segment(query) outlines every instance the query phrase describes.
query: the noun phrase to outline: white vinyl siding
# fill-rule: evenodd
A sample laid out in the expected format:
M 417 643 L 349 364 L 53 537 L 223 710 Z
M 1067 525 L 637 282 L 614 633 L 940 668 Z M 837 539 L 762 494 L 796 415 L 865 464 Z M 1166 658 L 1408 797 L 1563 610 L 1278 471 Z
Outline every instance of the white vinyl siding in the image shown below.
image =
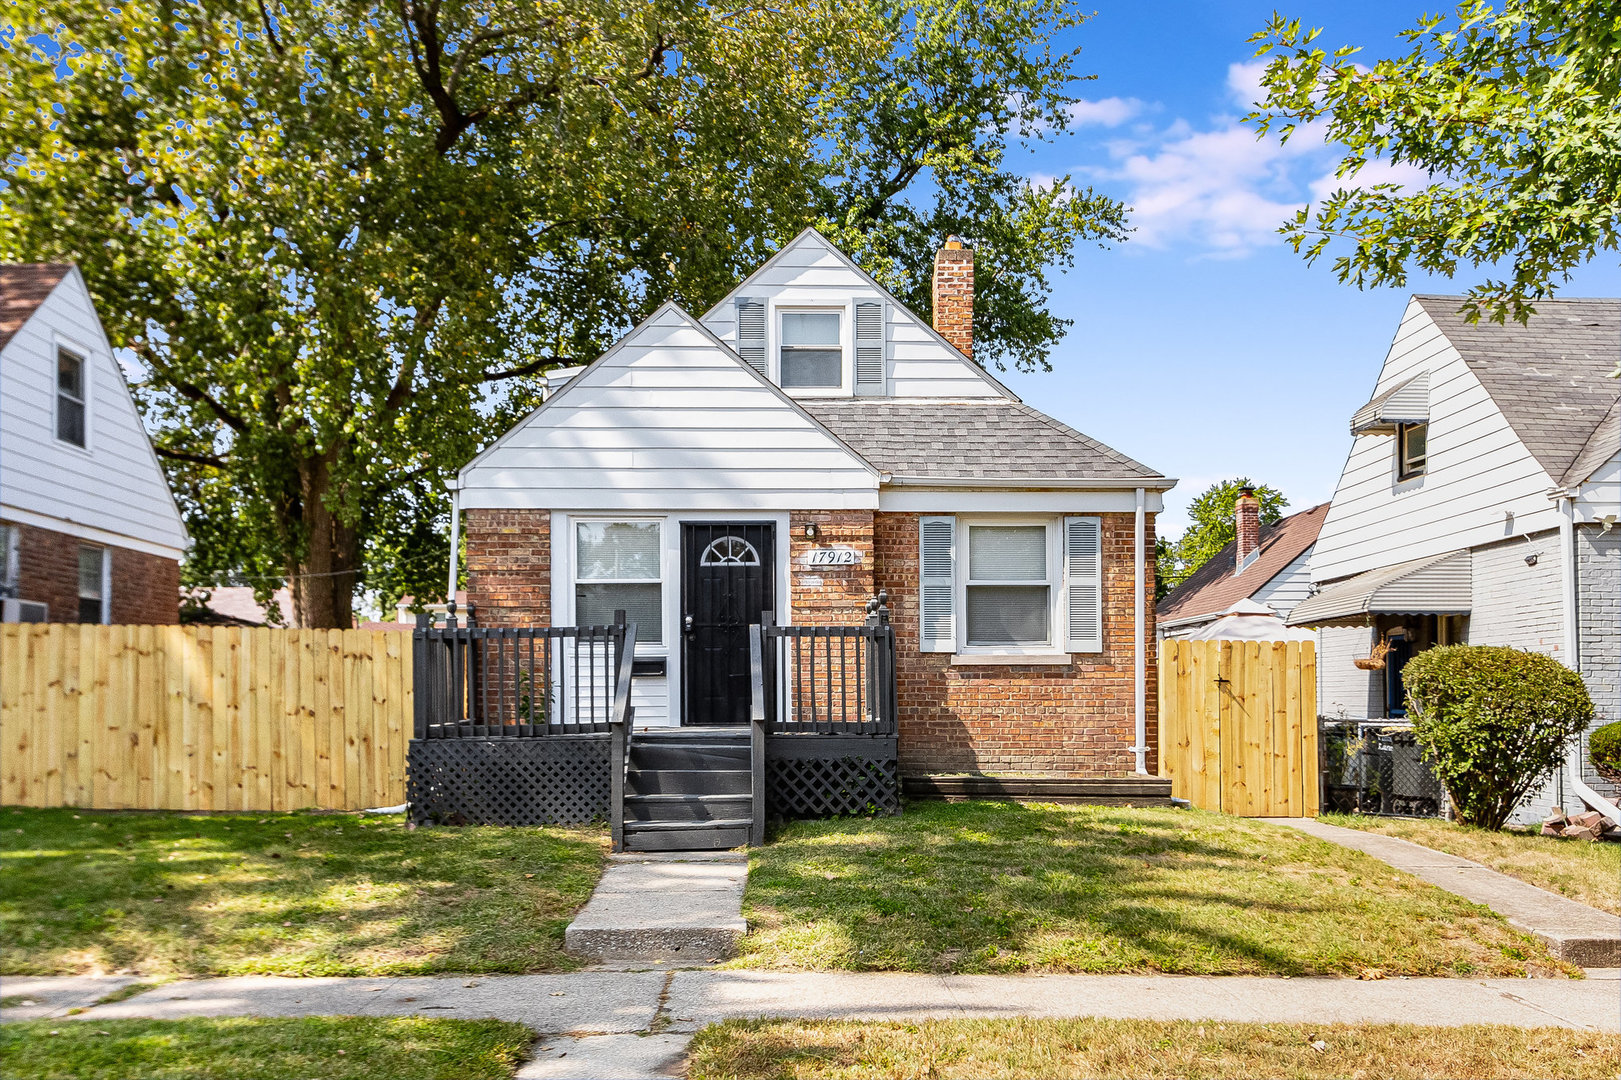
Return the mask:
M 537 508 L 604 512 L 624 511 L 876 509 L 876 474 L 775 389 L 758 378 L 675 307 L 668 306 L 630 334 L 462 472 L 462 507 Z
M 67 275 L 0 352 L 0 512 L 8 519 L 176 559 L 185 548 L 187 537 L 166 480 L 77 271 Z M 87 447 L 82 449 L 57 438 L 58 390 L 58 353 L 61 348 L 82 357 L 87 419 Z
M 1313 581 L 1326 582 L 1389 565 L 1500 540 L 1508 535 L 1505 512 L 1514 512 L 1513 535 L 1556 527 L 1557 511 L 1545 494 L 1554 483 L 1516 436 L 1475 375 L 1416 301 L 1410 304 L 1371 397 L 1427 371 L 1429 375 L 1429 411 L 1425 474 L 1398 481 L 1394 434 L 1367 434 L 1355 438 L 1313 553 L 1311 571 Z
M 896 397 L 995 397 L 1003 394 L 984 372 L 936 335 L 923 319 L 903 307 L 888 304 L 887 295 L 820 237 L 807 232 L 793 241 L 741 285 L 736 293 L 703 316 L 703 325 L 731 347 L 738 347 L 738 296 L 761 300 L 771 313 L 780 308 L 838 308 L 852 310 L 865 302 L 889 306 L 884 325 L 887 335 L 883 392 Z M 869 392 L 864 381 L 860 394 Z
M 1312 548 L 1308 548 L 1299 555 L 1251 595 L 1252 600 L 1270 606 L 1281 618 L 1286 618 L 1291 610 L 1309 595 L 1311 579 L 1310 574 L 1310 561 Z

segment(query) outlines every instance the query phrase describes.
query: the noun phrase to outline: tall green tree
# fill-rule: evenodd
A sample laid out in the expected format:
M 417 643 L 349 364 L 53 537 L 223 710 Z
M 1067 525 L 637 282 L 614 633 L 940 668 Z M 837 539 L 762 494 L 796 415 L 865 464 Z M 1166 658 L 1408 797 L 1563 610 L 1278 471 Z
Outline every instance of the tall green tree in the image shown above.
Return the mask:
M 1038 367 L 1066 325 L 1046 313 L 1047 274 L 1079 241 L 1123 238 L 1121 205 L 1065 180 L 1036 191 L 1004 162 L 1011 142 L 1063 133 L 1077 53 L 1050 50 L 1052 34 L 1077 22 L 1059 0 L 796 2 L 718 9 L 685 0 L 489 0 L 445 6 L 436 0 L 224 0 L 207 6 L 67 0 L 44 7 L 6 0 L 10 33 L 0 43 L 0 136 L 11 151 L 0 167 L 0 259 L 72 259 L 84 269 L 112 337 L 144 371 L 135 388 L 196 540 L 186 573 L 195 582 L 245 574 L 264 590 L 290 582 L 299 618 L 311 626 L 348 626 L 355 590 L 442 595 L 444 479 L 534 403 L 538 373 L 591 359 L 628 326 L 670 297 L 702 311 L 805 224 L 821 224 L 910 301 L 927 310 L 923 265 L 945 231 L 974 242 L 980 259 L 979 360 Z
M 1361 287 L 1402 286 L 1413 269 L 1447 276 L 1508 263 L 1507 277 L 1486 276 L 1469 289 L 1467 311 L 1471 318 L 1527 318 L 1534 300 L 1549 297 L 1577 265 L 1616 252 L 1621 214 L 1621 9 L 1611 0 L 1464 0 L 1450 16 L 1426 16 L 1402 35 L 1410 46 L 1405 55 L 1369 62 L 1354 46 L 1326 50 L 1317 43 L 1321 32 L 1279 15 L 1254 39 L 1271 59 L 1262 80 L 1267 95 L 1251 118 L 1260 131 L 1280 138 L 1325 136 L 1344 150 L 1337 176 L 1350 182 L 1367 163 L 1381 161 L 1419 167 L 1431 182 L 1411 191 L 1389 182 L 1347 186 L 1301 212 L 1280 231 L 1312 263 L 1331 251 L 1338 279 Z
M 1277 524 L 1288 501 L 1279 490 L 1263 484 L 1256 484 L 1247 478 L 1238 478 L 1213 484 L 1194 498 L 1189 508 L 1190 525 L 1179 539 L 1173 541 L 1161 540 L 1156 542 L 1156 598 L 1160 598 L 1190 576 L 1236 538 L 1235 511 L 1237 501 L 1245 487 L 1252 489 L 1260 503 L 1260 521 L 1263 526 Z

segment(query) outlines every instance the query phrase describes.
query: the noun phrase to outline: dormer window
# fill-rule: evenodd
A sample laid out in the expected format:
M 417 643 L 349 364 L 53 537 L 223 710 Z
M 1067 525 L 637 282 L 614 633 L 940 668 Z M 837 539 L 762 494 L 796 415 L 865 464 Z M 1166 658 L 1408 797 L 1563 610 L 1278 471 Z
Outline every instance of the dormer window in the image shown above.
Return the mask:
M 1404 480 L 1423 475 L 1426 471 L 1427 457 L 1427 423 L 1405 423 L 1398 425 L 1397 438 L 1398 468 L 1398 480 Z
M 83 358 L 65 349 L 59 348 L 57 354 L 56 438 L 80 448 L 86 447 L 86 394 L 85 363 Z
M 837 311 L 782 311 L 780 318 L 780 385 L 786 389 L 840 389 L 844 384 L 844 357 L 841 313 Z

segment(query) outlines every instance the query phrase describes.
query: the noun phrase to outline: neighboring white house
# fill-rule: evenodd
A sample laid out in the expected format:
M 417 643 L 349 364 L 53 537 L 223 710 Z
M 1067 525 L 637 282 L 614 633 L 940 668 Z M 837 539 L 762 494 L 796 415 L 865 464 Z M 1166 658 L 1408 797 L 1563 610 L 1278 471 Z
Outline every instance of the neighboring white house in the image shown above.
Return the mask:
M 1371 397 L 1351 418 L 1354 442 L 1310 560 L 1314 594 L 1291 612 L 1290 624 L 1319 627 L 1319 713 L 1375 720 L 1403 715 L 1400 669 L 1413 652 L 1445 642 L 1506 645 L 1549 653 L 1582 673 L 1599 711 L 1596 725 L 1621 718 L 1621 492 L 1621 381 L 1611 376 L 1621 355 L 1621 299 L 1542 300 L 1528 324 L 1468 323 L 1459 313 L 1460 297 L 1416 296 L 1410 301 Z M 1584 738 L 1565 770 L 1520 812 L 1521 821 L 1538 817 L 1551 805 L 1616 794 L 1590 770 Z M 1352 665 L 1382 642 L 1391 648 L 1384 670 L 1366 671 Z
M 173 623 L 178 617 L 178 561 L 189 541 L 181 517 L 79 269 L 63 264 L 0 264 L 0 550 L 4 555 L 0 590 L 9 618 L 57 622 Z

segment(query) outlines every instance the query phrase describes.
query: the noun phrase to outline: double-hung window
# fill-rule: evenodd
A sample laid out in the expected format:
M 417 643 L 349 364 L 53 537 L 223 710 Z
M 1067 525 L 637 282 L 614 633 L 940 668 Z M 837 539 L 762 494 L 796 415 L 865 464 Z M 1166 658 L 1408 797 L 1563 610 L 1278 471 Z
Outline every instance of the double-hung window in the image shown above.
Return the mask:
M 780 385 L 786 389 L 840 389 L 845 383 L 842 314 L 837 311 L 782 311 L 780 317 Z
M 967 647 L 1050 647 L 1054 586 L 1049 548 L 1049 529 L 1045 524 L 991 525 L 968 524 L 967 531 L 967 572 L 964 584 Z
M 78 576 L 79 622 L 99 624 L 108 622 L 109 565 L 107 549 L 86 545 L 79 548 L 78 559 Z
M 83 449 L 86 445 L 86 374 L 84 358 L 59 347 L 57 354 L 56 436 L 58 440 Z
M 1403 480 L 1422 475 L 1426 472 L 1427 458 L 1427 423 L 1398 424 L 1397 440 L 1398 448 L 1398 479 Z
M 657 521 L 582 521 L 575 524 L 575 620 L 578 625 L 610 625 L 616 610 L 625 610 L 627 619 L 637 625 L 637 642 L 658 644 L 663 642 L 663 606 L 661 560 L 661 526 Z

